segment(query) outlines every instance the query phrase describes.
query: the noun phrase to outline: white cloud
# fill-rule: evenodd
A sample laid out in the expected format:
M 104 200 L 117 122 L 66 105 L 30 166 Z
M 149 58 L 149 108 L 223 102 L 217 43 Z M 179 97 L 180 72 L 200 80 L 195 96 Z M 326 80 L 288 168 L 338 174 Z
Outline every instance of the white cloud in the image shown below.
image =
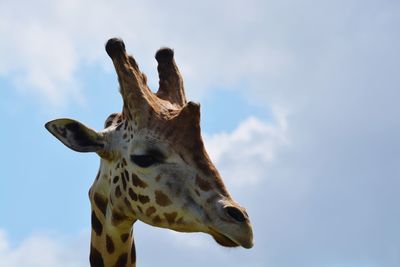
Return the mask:
M 281 147 L 289 145 L 288 134 L 288 122 L 287 120 L 288 112 L 280 108 L 273 108 L 273 120 L 269 123 L 265 123 L 254 117 L 251 117 L 242 122 L 235 130 L 230 133 L 219 133 L 205 137 L 206 146 L 210 156 L 221 172 L 224 178 L 228 183 L 238 187 L 245 185 L 256 185 L 262 179 L 267 177 L 266 165 L 272 162 Z
M 84 236 L 85 238 L 89 235 L 85 234 L 75 236 L 73 240 L 69 238 L 64 238 L 57 236 L 46 234 L 33 234 L 25 239 L 15 247 L 11 245 L 6 233 L 3 229 L 0 229 L 0 265 L 7 267 L 73 267 L 88 266 L 88 245 L 82 243 Z
M 78 86 L 74 77 L 78 62 L 78 58 L 73 44 L 68 35 L 53 26 L 53 21 L 44 21 L 45 17 L 34 17 L 32 11 L 27 6 L 23 10 L 29 14 L 18 14 L 18 5 L 14 3 L 6 7 L 2 7 L 0 12 L 1 18 L 0 34 L 4 37 L 0 47 L 0 55 L 2 59 L 0 63 L 0 75 L 11 78 L 15 83 L 17 88 L 24 93 L 32 94 L 38 97 L 44 97 L 54 105 L 62 105 L 65 100 L 72 99 L 76 101 L 80 101 L 81 97 Z M 39 7 L 31 7 L 34 9 Z
M 161 2 L 156 5 L 145 1 L 128 2 L 110 5 L 107 1 L 56 1 L 42 0 L 38 2 L 14 1 L 0 5 L 0 35 L 3 36 L 0 46 L 0 75 L 12 79 L 19 89 L 39 98 L 44 97 L 54 106 L 83 101 L 83 93 L 77 76 L 81 66 L 90 63 L 111 66 L 103 47 L 108 38 L 118 36 L 125 40 L 129 51 L 139 58 L 138 62 L 151 78 L 149 82 L 154 86 L 158 84 L 153 56 L 157 48 L 167 45 L 175 48 L 178 62 L 184 75 L 187 87 L 192 88 L 187 92 L 194 96 L 200 96 L 213 84 L 228 87 L 245 79 L 262 80 L 264 76 L 278 74 L 291 63 L 291 56 L 280 48 L 267 43 L 263 34 L 263 26 L 264 6 L 263 1 L 254 1 L 250 4 L 239 1 L 230 1 L 228 5 L 219 2 L 185 3 L 178 1 Z M 203 19 L 207 12 L 207 24 Z

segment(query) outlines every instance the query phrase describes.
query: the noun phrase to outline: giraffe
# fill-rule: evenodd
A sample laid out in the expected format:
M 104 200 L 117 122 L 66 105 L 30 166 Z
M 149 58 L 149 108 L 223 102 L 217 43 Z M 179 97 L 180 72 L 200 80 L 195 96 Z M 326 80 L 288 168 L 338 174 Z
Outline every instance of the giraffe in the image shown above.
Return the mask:
M 100 169 L 89 191 L 89 197 L 91 205 L 91 239 L 89 260 L 91 267 L 136 266 L 136 256 L 133 229 L 134 223 L 138 220 L 156 227 L 166 228 L 181 232 L 201 232 L 211 235 L 221 246 L 251 248 L 253 244 L 253 230 L 246 210 L 233 200 L 207 153 L 201 136 L 200 123 L 200 105 L 186 100 L 182 78 L 175 62 L 173 49 L 162 48 L 154 55 L 158 63 L 159 87 L 157 93 L 153 93 L 147 85 L 147 78 L 140 70 L 134 58 L 126 53 L 124 41 L 113 37 L 106 44 L 106 52 L 111 58 L 116 71 L 123 100 L 122 112 L 111 114 L 105 121 L 104 129 L 98 132 L 75 120 L 63 118 L 50 121 L 45 125 L 46 129 L 70 149 L 80 152 L 96 152 L 100 157 Z

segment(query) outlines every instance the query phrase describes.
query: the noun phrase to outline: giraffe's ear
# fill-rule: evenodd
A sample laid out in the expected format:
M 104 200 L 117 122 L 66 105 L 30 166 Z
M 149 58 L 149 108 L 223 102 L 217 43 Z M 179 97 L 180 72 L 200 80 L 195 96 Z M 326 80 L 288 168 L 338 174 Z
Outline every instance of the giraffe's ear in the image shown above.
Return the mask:
M 102 135 L 91 129 L 79 122 L 71 119 L 55 119 L 57 120 L 50 121 L 45 124 L 46 129 L 58 139 L 65 145 L 73 150 L 80 152 L 101 152 L 104 148 L 105 143 Z

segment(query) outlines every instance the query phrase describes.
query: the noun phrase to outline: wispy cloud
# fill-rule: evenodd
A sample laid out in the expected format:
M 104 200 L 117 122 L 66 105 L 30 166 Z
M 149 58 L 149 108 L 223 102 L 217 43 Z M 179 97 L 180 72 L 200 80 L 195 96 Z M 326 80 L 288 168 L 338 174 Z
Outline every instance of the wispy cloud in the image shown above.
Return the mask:
M 272 113 L 274 117 L 270 123 L 265 123 L 254 117 L 251 117 L 241 122 L 235 130 L 229 133 L 218 133 L 210 136 L 206 136 L 206 145 L 212 159 L 217 165 L 227 182 L 237 187 L 253 185 L 254 186 L 267 177 L 266 165 L 272 162 L 281 147 L 289 145 L 288 132 L 288 112 L 280 108 L 274 108 Z
M 46 15 L 38 16 L 34 10 L 40 10 L 38 6 L 25 7 L 22 11 L 17 2 L 6 6 L 2 5 L 0 13 L 2 18 L 1 19 L 0 33 L 4 38 L 0 45 L 0 55 L 2 59 L 0 63 L 0 75 L 12 79 L 17 89 L 37 101 L 42 97 L 46 98 L 52 105 L 64 105 L 71 100 L 80 101 L 82 97 L 75 76 L 75 71 L 78 67 L 79 59 L 77 52 L 74 46 L 73 39 L 61 29 L 55 27 L 55 21 L 49 19 Z
M 102 46 L 108 38 L 116 36 L 123 37 L 128 46 L 128 50 L 137 56 L 141 65 L 151 78 L 150 83 L 155 87 L 158 83 L 156 76 L 153 55 L 158 48 L 165 45 L 171 46 L 176 49 L 177 59 L 184 75 L 187 86 L 191 88 L 188 93 L 198 97 L 211 86 L 227 87 L 244 80 L 260 80 L 266 75 L 278 73 L 290 64 L 291 59 L 289 54 L 281 48 L 267 43 L 263 31 L 263 1 L 255 1 L 250 5 L 239 2 L 219 3 L 186 4 L 179 1 L 163 2 L 156 5 L 144 0 L 111 5 L 104 1 L 56 1 L 41 0 L 40 4 L 17 1 L 1 5 L 0 15 L 1 19 L 0 34 L 4 37 L 0 45 L 0 75 L 13 80 L 16 88 L 38 98 L 43 97 L 56 106 L 82 101 L 84 95 L 78 79 L 77 70 L 84 64 L 92 63 L 111 66 Z M 208 13 L 208 20 L 204 20 L 201 10 Z M 224 14 L 223 18 L 218 14 Z
M 16 246 L 12 246 L 6 232 L 2 229 L 0 229 L 0 262 L 1 266 L 10 267 L 24 267 L 28 266 L 33 267 L 73 267 L 88 266 L 88 245 L 83 243 L 83 236 L 88 236 L 86 234 L 75 236 L 72 241 L 71 238 L 63 238 L 58 235 L 42 234 L 35 234 L 24 239 L 21 243 Z

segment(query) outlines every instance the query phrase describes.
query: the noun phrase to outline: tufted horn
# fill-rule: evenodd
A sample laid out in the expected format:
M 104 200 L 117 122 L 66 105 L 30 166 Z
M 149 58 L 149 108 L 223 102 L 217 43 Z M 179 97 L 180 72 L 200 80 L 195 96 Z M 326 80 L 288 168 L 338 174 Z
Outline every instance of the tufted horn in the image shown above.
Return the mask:
M 155 56 L 158 63 L 158 69 L 160 81 L 160 86 L 156 95 L 147 86 L 146 76 L 140 70 L 134 58 L 126 53 L 125 46 L 122 40 L 117 38 L 113 38 L 108 41 L 106 45 L 106 51 L 112 60 L 117 73 L 120 86 L 120 90 L 123 100 L 123 114 L 133 121 L 140 127 L 149 127 L 159 124 L 154 122 L 158 120 L 168 120 L 174 118 L 183 109 L 187 106 L 187 102 L 184 92 L 183 81 L 178 69 L 173 58 L 173 50 L 168 48 L 163 48 L 158 51 Z
M 162 99 L 170 101 L 172 103 L 182 107 L 187 103 L 184 91 L 183 80 L 174 59 L 174 53 L 172 49 L 168 48 L 162 48 L 156 52 L 155 57 L 158 63 L 159 85 L 159 89 L 157 93 L 157 96 Z
M 146 77 L 140 70 L 134 58 L 126 53 L 125 46 L 122 40 L 117 38 L 111 38 L 106 45 L 106 51 L 112 60 L 117 73 L 120 86 L 121 94 L 123 98 L 124 106 L 123 111 L 126 115 L 136 117 L 141 113 L 148 113 L 157 108 L 157 98 L 149 89 L 146 82 Z

